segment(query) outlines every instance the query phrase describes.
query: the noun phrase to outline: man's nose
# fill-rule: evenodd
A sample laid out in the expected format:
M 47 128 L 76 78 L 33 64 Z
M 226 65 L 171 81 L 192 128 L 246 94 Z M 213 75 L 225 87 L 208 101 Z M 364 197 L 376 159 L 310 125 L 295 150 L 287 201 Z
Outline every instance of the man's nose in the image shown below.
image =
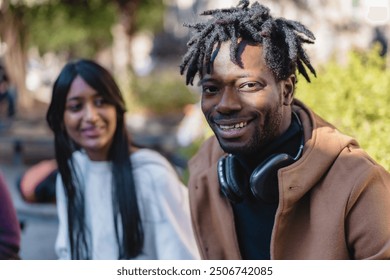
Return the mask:
M 232 112 L 235 111 L 241 110 L 242 106 L 241 105 L 241 101 L 237 93 L 234 89 L 230 87 L 226 87 L 223 92 L 219 101 L 216 107 L 217 111 L 223 114 L 227 114 Z

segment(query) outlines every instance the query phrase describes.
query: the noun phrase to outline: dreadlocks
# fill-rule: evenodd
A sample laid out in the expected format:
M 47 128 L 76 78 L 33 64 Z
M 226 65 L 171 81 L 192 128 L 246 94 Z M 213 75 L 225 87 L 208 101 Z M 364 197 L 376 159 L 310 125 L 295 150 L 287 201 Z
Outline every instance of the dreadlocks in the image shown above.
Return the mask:
M 186 84 L 192 84 L 196 74 L 203 75 L 203 66 L 206 65 L 206 70 L 209 75 L 210 71 L 210 66 L 217 52 L 213 53 L 213 49 L 215 45 L 229 40 L 231 41 L 230 52 L 230 58 L 232 62 L 242 67 L 241 63 L 237 60 L 238 42 L 239 38 L 257 43 L 262 44 L 264 56 L 266 64 L 271 70 L 278 81 L 285 79 L 297 70 L 310 82 L 310 78 L 305 68 L 305 65 L 315 77 L 316 75 L 315 70 L 312 66 L 308 56 L 302 46 L 302 43 L 314 43 L 315 38 L 312 32 L 299 22 L 280 18 L 274 19 L 270 14 L 270 10 L 266 7 L 256 2 L 249 7 L 249 0 L 240 0 L 239 4 L 235 7 L 227 9 L 223 9 L 209 10 L 202 13 L 201 16 L 212 16 L 212 19 L 204 23 L 186 24 L 184 26 L 194 29 L 194 34 L 187 44 L 188 50 L 184 56 L 180 68 L 180 73 L 183 74 L 187 68 L 186 79 Z

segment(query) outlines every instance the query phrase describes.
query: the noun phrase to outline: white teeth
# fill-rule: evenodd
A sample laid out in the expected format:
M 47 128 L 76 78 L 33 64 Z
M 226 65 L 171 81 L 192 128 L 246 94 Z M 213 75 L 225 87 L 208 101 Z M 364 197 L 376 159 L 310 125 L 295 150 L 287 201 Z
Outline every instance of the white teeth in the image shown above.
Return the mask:
M 219 127 L 223 130 L 235 129 L 239 129 L 245 127 L 247 124 L 247 122 L 241 122 L 236 124 L 230 125 L 219 125 Z
M 234 127 L 234 125 L 232 126 L 220 125 L 220 128 L 224 130 L 233 129 Z

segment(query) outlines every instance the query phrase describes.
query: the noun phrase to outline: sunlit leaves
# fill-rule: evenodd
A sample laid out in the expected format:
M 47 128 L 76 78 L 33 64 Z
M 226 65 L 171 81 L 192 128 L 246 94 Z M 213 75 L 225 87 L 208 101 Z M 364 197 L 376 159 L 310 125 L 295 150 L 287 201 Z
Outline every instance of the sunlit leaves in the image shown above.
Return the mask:
M 333 123 L 343 132 L 356 138 L 362 147 L 377 161 L 383 165 L 388 170 L 390 170 L 390 141 L 388 140 L 390 135 L 390 71 L 385 65 L 385 59 L 379 56 L 376 48 L 367 53 L 351 52 L 349 55 L 348 63 L 344 66 L 333 61 L 323 66 L 318 72 L 318 78 L 314 79 L 310 85 L 301 79 L 297 87 L 296 96 L 310 106 L 321 116 L 325 119 Z

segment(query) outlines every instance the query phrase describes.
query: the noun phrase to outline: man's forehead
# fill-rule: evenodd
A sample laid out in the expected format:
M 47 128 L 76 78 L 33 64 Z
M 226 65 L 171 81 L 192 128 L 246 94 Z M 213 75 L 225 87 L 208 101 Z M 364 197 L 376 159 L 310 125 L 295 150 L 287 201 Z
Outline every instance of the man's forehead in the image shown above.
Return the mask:
M 232 42 L 228 41 L 219 44 L 215 44 L 213 51 L 211 56 L 210 65 L 205 65 L 206 67 L 210 67 L 212 68 L 215 63 L 228 63 L 235 61 L 237 66 L 243 68 L 247 64 L 258 63 L 263 64 L 265 63 L 263 55 L 263 48 L 261 44 L 251 42 L 251 41 L 242 40 L 238 42 L 237 49 L 237 53 L 233 54 L 231 50 Z M 235 55 L 235 57 L 231 56 Z
M 239 39 L 237 43 L 238 48 L 237 49 L 236 58 L 238 61 L 241 57 L 244 51 L 251 49 L 250 52 L 253 53 L 253 52 L 261 57 L 263 48 L 261 44 L 247 40 L 241 39 Z M 213 62 L 217 57 L 218 55 L 218 59 L 231 59 L 231 48 L 232 42 L 230 41 L 224 41 L 226 42 L 218 43 L 214 44 L 212 53 L 212 57 L 211 62 Z
M 226 42 L 216 45 L 212 57 L 215 58 L 209 65 L 204 64 L 202 73 L 198 85 L 200 85 L 206 82 L 218 80 L 222 78 L 229 80 L 229 79 L 236 80 L 241 78 L 256 77 L 272 74 L 272 72 L 267 65 L 263 56 L 263 49 L 261 44 L 255 44 L 249 41 L 243 41 L 245 40 L 239 42 L 237 56 L 235 60 L 231 58 L 231 42 Z

